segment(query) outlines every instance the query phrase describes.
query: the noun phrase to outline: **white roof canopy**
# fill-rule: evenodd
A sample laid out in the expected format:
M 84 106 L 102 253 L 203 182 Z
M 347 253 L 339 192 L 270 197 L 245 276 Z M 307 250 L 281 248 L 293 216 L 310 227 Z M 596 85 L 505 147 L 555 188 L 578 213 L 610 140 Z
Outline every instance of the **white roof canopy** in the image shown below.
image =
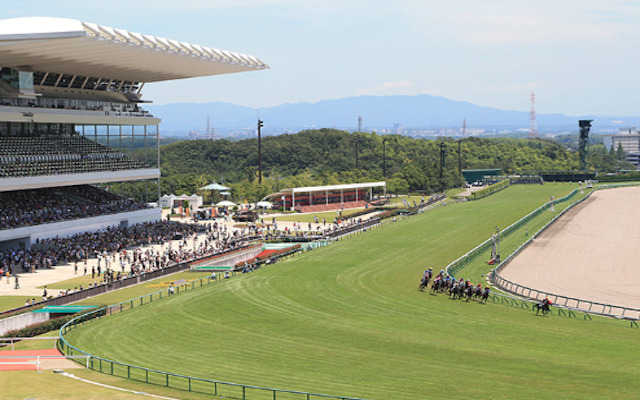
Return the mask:
M 265 69 L 270 67 L 253 56 L 157 37 L 70 19 L 58 18 L 31 17 L 0 20 L 0 66 L 13 68 L 21 71 L 46 72 L 95 77 L 138 82 L 151 82 Z
M 369 188 L 378 187 L 382 187 L 386 186 L 386 182 L 382 181 L 383 182 L 371 182 L 365 183 L 347 184 L 335 185 L 323 186 L 301 187 L 289 189 L 283 189 L 282 192 L 285 193 L 301 193 L 314 192 L 331 191 L 335 191 L 357 189 Z

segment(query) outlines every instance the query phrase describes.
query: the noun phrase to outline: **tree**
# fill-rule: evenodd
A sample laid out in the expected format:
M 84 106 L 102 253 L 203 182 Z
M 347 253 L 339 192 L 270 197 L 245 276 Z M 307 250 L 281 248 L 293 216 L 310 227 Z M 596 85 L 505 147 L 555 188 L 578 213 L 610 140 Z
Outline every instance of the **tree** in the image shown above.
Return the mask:
M 621 161 L 625 159 L 625 152 L 623 148 L 621 143 L 619 143 L 618 146 L 616 153 L 616 158 Z

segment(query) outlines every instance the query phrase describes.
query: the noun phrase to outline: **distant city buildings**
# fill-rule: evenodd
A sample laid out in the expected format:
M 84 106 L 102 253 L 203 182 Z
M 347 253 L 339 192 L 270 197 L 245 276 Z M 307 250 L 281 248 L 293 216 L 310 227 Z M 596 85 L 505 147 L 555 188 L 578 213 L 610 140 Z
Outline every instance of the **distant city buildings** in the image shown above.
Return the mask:
M 636 127 L 626 127 L 624 128 L 620 128 L 617 134 L 609 135 L 604 135 L 603 138 L 604 145 L 607 150 L 613 149 L 615 151 L 620 145 L 625 153 L 625 160 L 635 165 L 640 165 L 640 134 Z

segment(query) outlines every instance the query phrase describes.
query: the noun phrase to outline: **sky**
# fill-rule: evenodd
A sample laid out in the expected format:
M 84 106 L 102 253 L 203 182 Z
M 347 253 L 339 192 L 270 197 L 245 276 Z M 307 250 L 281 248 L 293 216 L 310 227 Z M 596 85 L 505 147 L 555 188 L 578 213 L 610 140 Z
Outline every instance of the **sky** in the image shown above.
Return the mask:
M 561 113 L 574 116 L 587 115 L 640 116 L 640 109 L 636 101 L 640 88 L 639 70 L 640 62 L 640 1 L 620 0 L 482 0 L 178 0 L 111 0 L 104 2 L 65 0 L 4 0 L 0 18 L 39 16 L 64 17 L 256 56 L 271 67 L 267 70 L 155 83 L 144 86 L 144 98 L 157 104 L 220 101 L 258 108 L 290 103 L 309 102 L 363 95 L 406 95 L 429 94 L 506 110 L 529 111 L 530 95 L 534 91 L 536 113 Z

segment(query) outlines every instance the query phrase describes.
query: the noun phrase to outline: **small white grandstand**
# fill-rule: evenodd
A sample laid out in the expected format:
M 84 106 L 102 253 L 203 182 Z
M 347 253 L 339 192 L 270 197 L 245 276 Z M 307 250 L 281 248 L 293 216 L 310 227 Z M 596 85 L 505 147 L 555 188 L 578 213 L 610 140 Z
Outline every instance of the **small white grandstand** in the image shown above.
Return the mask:
M 269 67 L 255 57 L 69 19 L 53 18 L 17 18 L 0 21 L 0 248 L 23 246 L 28 247 L 38 239 L 68 235 L 76 232 L 161 219 L 160 210 L 146 207 L 146 202 L 159 198 L 160 161 L 159 156 L 159 120 L 143 109 L 142 90 L 145 83 L 264 69 Z M 131 189 L 125 197 L 102 190 L 126 181 Z M 150 182 L 158 190 L 149 192 Z M 134 151 L 145 146 L 147 151 Z M 140 160 L 135 154 L 145 155 Z

